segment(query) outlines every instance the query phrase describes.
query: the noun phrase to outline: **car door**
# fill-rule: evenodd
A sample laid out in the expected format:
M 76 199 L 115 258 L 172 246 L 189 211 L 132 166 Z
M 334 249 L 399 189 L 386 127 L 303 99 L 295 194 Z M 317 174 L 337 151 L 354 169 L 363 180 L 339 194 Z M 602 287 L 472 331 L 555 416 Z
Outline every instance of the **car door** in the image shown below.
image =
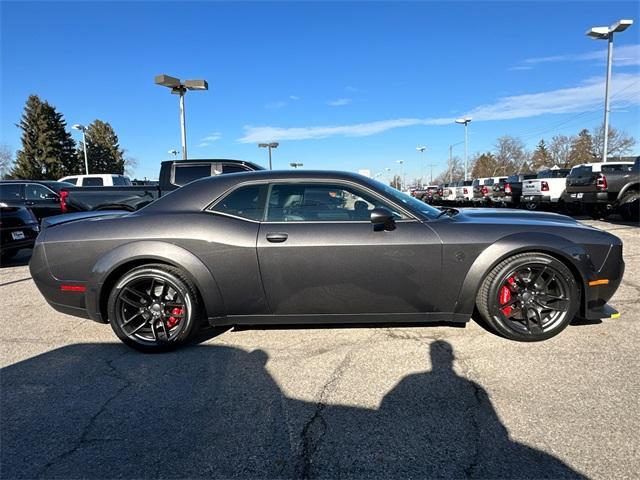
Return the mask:
M 257 242 L 258 257 L 265 292 L 272 312 L 276 314 L 338 314 L 411 313 L 436 311 L 441 265 L 441 243 L 438 236 L 425 224 L 409 216 L 389 201 L 368 190 L 349 184 L 332 181 L 322 182 L 273 183 L 269 188 L 265 220 L 260 226 Z M 392 231 L 375 231 L 370 220 L 371 209 L 382 206 L 394 211 L 396 229 Z
M 36 217 L 40 220 L 43 218 L 61 213 L 59 196 L 54 191 L 43 185 L 32 183 L 26 183 L 24 193 L 25 205 L 32 210 Z

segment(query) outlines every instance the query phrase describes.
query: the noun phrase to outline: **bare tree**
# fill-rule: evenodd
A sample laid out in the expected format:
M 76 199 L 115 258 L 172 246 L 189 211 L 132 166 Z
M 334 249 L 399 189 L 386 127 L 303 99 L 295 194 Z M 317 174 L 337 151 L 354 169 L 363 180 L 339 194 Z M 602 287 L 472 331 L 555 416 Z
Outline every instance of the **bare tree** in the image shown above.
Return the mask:
M 127 151 L 128 150 L 124 150 L 124 172 L 127 176 L 132 177 L 133 175 L 134 170 L 138 167 L 138 160 L 134 157 L 130 156 Z
M 571 163 L 571 147 L 574 137 L 568 137 L 564 135 L 557 135 L 552 138 L 551 143 L 549 147 L 549 151 L 553 164 L 561 168 L 566 168 Z
M 520 139 L 506 135 L 499 138 L 495 146 L 495 153 L 494 157 L 496 162 L 494 173 L 490 176 L 502 175 L 506 175 L 523 171 L 529 171 L 530 154 L 526 150 L 524 143 Z
M 12 168 L 13 164 L 13 153 L 10 147 L 5 144 L 0 144 L 0 178 L 2 179 L 6 178 L 9 174 Z
M 400 176 L 396 174 L 397 175 L 394 175 L 390 183 L 390 186 L 399 190 L 401 189 L 401 185 L 402 181 Z
M 635 138 L 626 134 L 626 132 L 620 131 L 609 125 L 608 142 L 608 157 L 616 157 L 622 156 L 630 152 L 636 143 Z M 602 158 L 604 146 L 604 126 L 602 123 L 600 126 L 593 129 L 591 133 L 593 145 L 593 155 L 599 162 Z
M 493 153 L 488 153 L 476 154 L 472 161 L 473 168 L 472 166 L 471 176 L 475 179 L 495 176 L 499 168 L 498 163 Z

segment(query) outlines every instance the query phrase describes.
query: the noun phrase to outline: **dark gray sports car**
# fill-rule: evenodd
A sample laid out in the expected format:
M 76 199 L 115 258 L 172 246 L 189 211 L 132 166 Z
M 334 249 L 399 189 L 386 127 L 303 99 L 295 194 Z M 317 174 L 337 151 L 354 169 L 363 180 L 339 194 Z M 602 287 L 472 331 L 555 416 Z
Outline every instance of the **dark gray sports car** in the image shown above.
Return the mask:
M 390 322 L 467 322 L 475 311 L 493 331 L 512 340 L 533 341 L 548 339 L 563 330 L 575 316 L 594 320 L 618 315 L 608 304 L 624 273 L 621 239 L 562 215 L 501 209 L 437 209 L 378 182 L 352 173 L 320 171 L 260 171 L 200 179 L 134 213 L 93 212 L 49 218 L 38 238 L 30 265 L 32 276 L 47 301 L 58 311 L 110 324 L 120 340 L 140 350 L 163 350 L 182 344 L 204 319 L 212 325 L 251 324 Z

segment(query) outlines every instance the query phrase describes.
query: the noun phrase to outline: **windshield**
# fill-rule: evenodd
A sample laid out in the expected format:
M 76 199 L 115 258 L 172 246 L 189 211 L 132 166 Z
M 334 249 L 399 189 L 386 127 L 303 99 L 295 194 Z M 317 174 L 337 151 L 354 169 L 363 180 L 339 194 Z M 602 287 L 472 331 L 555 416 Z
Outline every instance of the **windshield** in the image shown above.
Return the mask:
M 398 204 L 403 206 L 412 212 L 420 215 L 429 219 L 434 219 L 440 217 L 441 211 L 411 196 L 399 191 L 392 187 L 377 181 L 375 182 L 383 189 L 386 195 Z

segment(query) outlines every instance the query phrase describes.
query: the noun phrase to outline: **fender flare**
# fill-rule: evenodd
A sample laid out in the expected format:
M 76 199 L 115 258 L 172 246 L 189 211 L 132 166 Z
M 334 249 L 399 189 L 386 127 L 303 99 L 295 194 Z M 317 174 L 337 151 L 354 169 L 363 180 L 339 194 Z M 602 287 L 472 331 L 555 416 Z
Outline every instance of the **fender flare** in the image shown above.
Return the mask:
M 506 236 L 487 247 L 475 260 L 468 271 L 459 292 L 454 309 L 455 313 L 467 314 L 471 315 L 474 310 L 477 294 L 484 278 L 494 267 L 506 258 L 519 253 L 534 252 L 546 253 L 561 258 L 572 266 L 571 271 L 580 275 L 579 284 L 584 292 L 586 288 L 589 272 L 594 271 L 594 267 L 586 250 L 582 246 L 562 237 L 553 234 L 530 232 L 523 232 Z M 581 309 L 582 312 L 586 300 L 583 295 Z
M 174 266 L 181 269 L 191 279 L 198 289 L 203 301 L 207 316 L 225 315 L 225 309 L 222 295 L 213 274 L 201 260 L 188 250 L 167 242 L 142 240 L 124 244 L 108 252 L 97 261 L 93 268 L 87 283 L 86 305 L 90 318 L 107 324 L 108 320 L 101 315 L 101 300 L 103 296 L 103 287 L 106 280 L 116 269 L 128 263 L 147 260 L 151 262 L 156 261 Z
M 640 184 L 636 182 L 632 182 L 625 185 L 618 194 L 617 201 L 620 201 L 623 197 L 628 191 L 638 191 L 639 189 Z

